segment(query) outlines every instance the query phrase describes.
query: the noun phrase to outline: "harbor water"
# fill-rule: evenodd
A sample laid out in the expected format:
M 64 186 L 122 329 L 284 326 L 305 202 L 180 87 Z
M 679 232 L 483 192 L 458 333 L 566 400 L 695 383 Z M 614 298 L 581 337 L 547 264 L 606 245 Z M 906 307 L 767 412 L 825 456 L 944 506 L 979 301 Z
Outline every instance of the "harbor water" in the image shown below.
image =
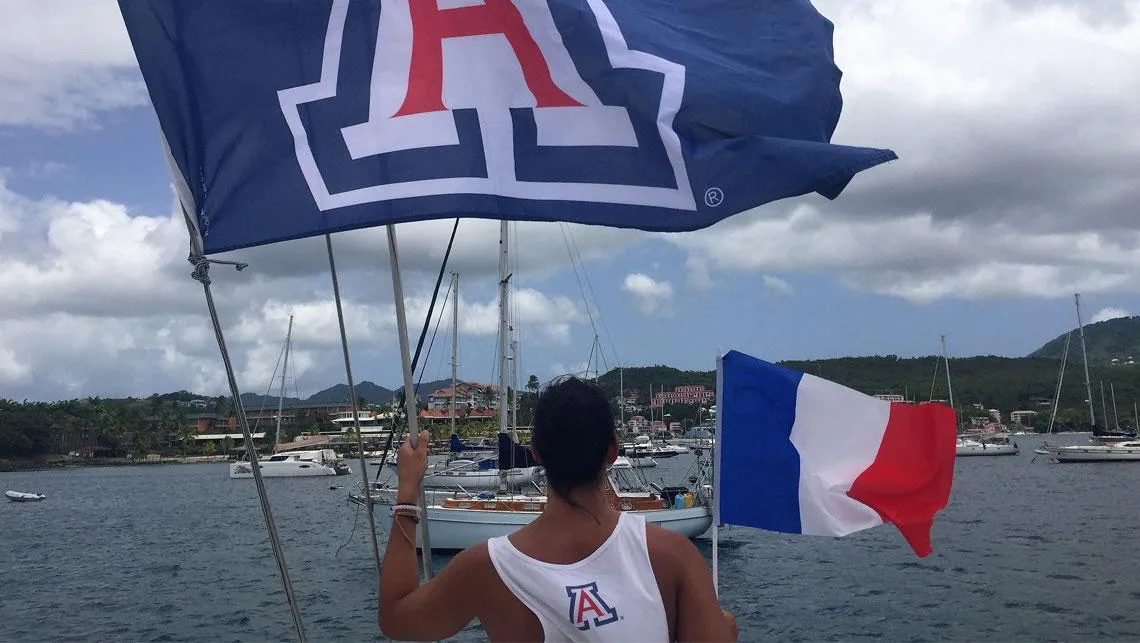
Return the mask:
M 892 527 L 882 527 L 841 539 L 796 537 L 734 527 L 720 531 L 721 602 L 738 617 L 741 640 L 827 641 L 881 638 L 903 641 L 988 641 L 1140 639 L 1140 565 L 1131 551 L 1140 528 L 1136 499 L 1140 484 L 1140 463 L 1056 464 L 1032 453 L 1041 438 L 1021 435 L 1019 456 L 958 458 L 951 504 L 935 521 L 933 556 L 919 560 Z M 0 503 L 0 639 L 7 641 L 295 641 L 252 480 L 229 480 L 225 464 L 203 464 L 74 469 L 0 474 L 0 488 L 46 493 L 43 503 Z M 345 477 L 265 480 L 311 641 L 382 640 L 376 624 L 377 580 L 363 511 L 345 500 L 359 475 Z M 649 479 L 676 482 L 693 460 L 684 454 L 647 471 Z M 483 640 L 477 625 L 472 625 L 454 640 Z M 389 520 L 377 516 L 382 547 Z M 1056 442 L 1080 442 L 1083 436 L 1054 436 Z M 696 542 L 707 557 L 711 551 L 707 537 Z M 436 570 L 448 559 L 435 556 Z

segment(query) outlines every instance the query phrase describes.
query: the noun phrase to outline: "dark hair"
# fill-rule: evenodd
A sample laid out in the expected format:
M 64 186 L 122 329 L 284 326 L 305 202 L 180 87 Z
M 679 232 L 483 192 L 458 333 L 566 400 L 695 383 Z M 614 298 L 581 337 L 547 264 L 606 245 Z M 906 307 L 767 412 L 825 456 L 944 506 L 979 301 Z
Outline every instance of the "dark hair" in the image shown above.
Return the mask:
M 532 444 L 543 464 L 549 489 L 566 500 L 574 488 L 597 483 L 600 479 L 604 468 L 607 452 L 615 437 L 613 414 L 603 389 L 595 383 L 571 377 L 549 385 L 539 398 L 535 410 Z

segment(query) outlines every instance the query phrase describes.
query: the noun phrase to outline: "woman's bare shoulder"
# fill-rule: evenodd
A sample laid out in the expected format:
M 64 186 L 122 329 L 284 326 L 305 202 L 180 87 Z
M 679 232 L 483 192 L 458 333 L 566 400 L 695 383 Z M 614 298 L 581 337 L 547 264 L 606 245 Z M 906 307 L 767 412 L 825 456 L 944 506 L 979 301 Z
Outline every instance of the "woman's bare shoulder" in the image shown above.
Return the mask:
M 679 533 L 667 530 L 656 525 L 646 523 L 646 532 L 647 548 L 656 572 L 659 568 L 673 570 L 682 570 L 696 564 L 704 565 L 704 558 L 690 539 Z

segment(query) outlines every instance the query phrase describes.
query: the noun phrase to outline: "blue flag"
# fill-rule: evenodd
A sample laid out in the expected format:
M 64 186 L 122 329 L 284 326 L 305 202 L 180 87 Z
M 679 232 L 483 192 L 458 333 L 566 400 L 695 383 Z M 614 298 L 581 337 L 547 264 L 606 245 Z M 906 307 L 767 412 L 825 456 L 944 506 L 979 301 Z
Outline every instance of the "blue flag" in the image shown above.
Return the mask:
M 891 151 L 829 144 L 842 104 L 832 49 L 832 25 L 806 0 L 721 0 L 713 3 L 668 0 L 118 0 L 168 148 L 180 194 L 207 254 L 331 232 L 408 221 L 464 216 L 519 220 L 562 221 L 659 231 L 693 230 L 773 200 L 815 192 L 834 199 L 857 172 L 896 158 Z

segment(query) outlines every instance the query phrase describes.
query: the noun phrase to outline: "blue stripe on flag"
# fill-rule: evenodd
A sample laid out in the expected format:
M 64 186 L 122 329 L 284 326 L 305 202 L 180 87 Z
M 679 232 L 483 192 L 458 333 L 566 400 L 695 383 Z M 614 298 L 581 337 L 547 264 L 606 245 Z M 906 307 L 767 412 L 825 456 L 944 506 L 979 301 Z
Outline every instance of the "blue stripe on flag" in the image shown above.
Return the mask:
M 797 392 L 802 373 L 763 361 L 736 351 L 730 351 L 722 359 L 722 401 L 719 409 L 722 432 L 718 435 L 720 522 L 789 533 L 801 533 L 799 502 L 800 458 L 790 438 L 796 415 Z

